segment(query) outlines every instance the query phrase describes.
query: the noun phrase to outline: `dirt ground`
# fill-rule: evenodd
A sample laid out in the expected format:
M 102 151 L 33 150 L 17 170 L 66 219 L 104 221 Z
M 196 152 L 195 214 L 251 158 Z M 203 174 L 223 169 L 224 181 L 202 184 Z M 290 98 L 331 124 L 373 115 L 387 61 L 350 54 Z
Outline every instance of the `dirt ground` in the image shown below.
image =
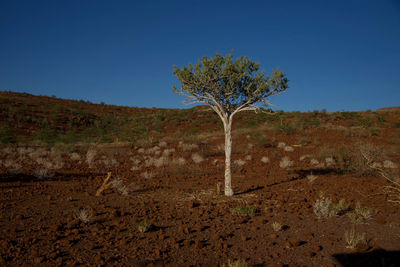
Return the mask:
M 201 143 L 189 148 L 181 143 L 144 149 L 119 146 L 113 149 L 114 161 L 106 167 L 95 160 L 91 169 L 83 160 L 77 162 L 63 156 L 64 167 L 54 172 L 54 176 L 38 178 L 24 174 L 8 173 L 4 168 L 0 185 L 1 207 L 0 227 L 1 231 L 0 245 L 1 265 L 10 266 L 38 265 L 45 266 L 83 265 L 178 266 L 219 266 L 239 259 L 253 266 L 392 266 L 399 263 L 400 239 L 400 219 L 399 206 L 389 202 L 383 188 L 389 184 L 381 177 L 356 177 L 350 174 L 340 174 L 328 167 L 312 167 L 306 160 L 300 161 L 299 157 L 310 153 L 311 147 L 297 147 L 291 152 L 273 145 L 269 147 L 253 147 L 234 152 L 234 159 L 244 159 L 234 164 L 233 181 L 235 196 L 229 197 L 217 193 L 217 183 L 223 182 L 223 153 L 204 150 Z M 318 218 L 314 212 L 314 205 L 321 191 L 334 202 L 344 199 L 350 206 L 348 212 L 355 209 L 357 201 L 363 206 L 377 211 L 366 223 L 353 224 L 347 215 Z M 114 188 L 106 189 L 100 197 L 95 195 L 106 176 L 105 170 L 112 172 L 112 178 L 120 178 L 128 191 L 123 194 Z M 353 229 L 358 233 L 365 233 L 368 242 L 361 247 L 349 249 L 344 239 L 345 232 Z M 170 161 L 161 166 L 147 166 L 150 159 L 167 153 Z M 232 209 L 239 207 L 255 207 L 255 214 L 236 214 Z M 281 157 L 286 156 L 296 160 L 292 167 L 280 168 Z M 146 219 L 151 224 L 148 231 L 140 232 L 137 224 Z M 78 213 L 83 210 L 88 212 L 88 222 L 78 219 Z M 203 162 L 195 163 L 191 156 L 196 153 L 203 155 Z M 235 145 L 241 150 L 248 141 L 244 136 Z M 275 231 L 272 226 L 274 222 L 281 224 L 282 230 Z M 174 158 L 185 159 L 185 164 L 175 163 Z M 262 162 L 263 156 L 268 156 L 269 162 Z M 25 173 L 30 167 L 28 162 L 25 166 Z M 132 168 L 135 162 L 139 167 Z M 19 152 L 9 151 L 11 155 Z M 274 157 L 274 152 L 281 154 Z
M 340 160 L 344 152 L 339 149 L 343 146 L 357 148 L 360 142 L 385 149 L 385 157 L 376 159 L 374 163 L 379 169 L 398 174 L 400 159 L 400 129 L 388 125 L 399 120 L 399 112 L 384 117 L 388 123 L 380 125 L 378 134 L 352 135 L 360 129 L 340 120 L 327 123 L 291 134 L 277 132 L 267 127 L 234 130 L 232 180 L 235 196 L 226 198 L 218 187 L 223 188 L 224 162 L 223 139 L 222 133 L 214 134 L 209 132 L 182 139 L 168 138 L 168 131 L 163 139 L 144 143 L 78 144 L 51 148 L 39 145 L 21 145 L 3 146 L 0 151 L 0 266 L 245 266 L 400 266 L 400 206 L 389 187 L 393 185 L 378 173 L 347 170 Z M 111 171 L 111 187 L 95 195 Z M 346 203 L 332 214 L 336 203 Z M 348 154 L 351 161 L 355 154 Z

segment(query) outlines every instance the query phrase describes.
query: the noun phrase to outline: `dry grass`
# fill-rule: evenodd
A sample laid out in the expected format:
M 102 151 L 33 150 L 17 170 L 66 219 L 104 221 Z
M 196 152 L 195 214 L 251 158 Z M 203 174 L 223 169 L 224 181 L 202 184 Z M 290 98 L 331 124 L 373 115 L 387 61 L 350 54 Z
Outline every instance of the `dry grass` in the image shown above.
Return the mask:
M 270 161 L 268 157 L 265 156 L 261 158 L 261 162 L 266 163 L 268 163 Z
M 271 226 L 274 231 L 277 232 L 281 231 L 283 229 L 283 225 L 280 223 L 275 221 L 271 223 Z
M 279 164 L 281 168 L 289 168 L 293 166 L 293 161 L 291 161 L 289 157 L 283 157 L 280 162 L 280 164 Z
M 76 218 L 85 223 L 87 223 L 91 221 L 92 219 L 91 213 L 89 209 L 83 209 L 79 210 L 76 214 Z
M 337 203 L 331 202 L 333 201 L 329 198 L 325 198 L 323 194 L 322 192 L 320 195 L 320 199 L 317 199 L 314 205 L 314 213 L 318 218 L 343 215 L 349 209 L 349 205 L 342 199 Z
M 346 231 L 344 235 L 344 239 L 347 245 L 346 248 L 353 249 L 355 249 L 360 246 L 366 245 L 368 242 L 366 238 L 366 234 L 365 233 L 359 234 L 361 233 L 356 233 L 354 228 L 349 231 Z
M 191 157 L 194 163 L 195 162 L 197 164 L 198 164 L 204 161 L 203 157 L 197 153 L 193 153 Z

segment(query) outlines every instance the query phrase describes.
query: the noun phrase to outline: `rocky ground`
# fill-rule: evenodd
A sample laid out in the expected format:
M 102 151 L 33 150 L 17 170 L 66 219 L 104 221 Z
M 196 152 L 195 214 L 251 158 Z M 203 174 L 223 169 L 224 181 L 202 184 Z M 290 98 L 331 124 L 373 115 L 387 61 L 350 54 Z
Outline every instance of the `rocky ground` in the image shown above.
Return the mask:
M 222 190 L 224 167 L 223 136 L 218 132 L 168 139 L 168 131 L 162 139 L 136 143 L 78 144 L 48 146 L 33 144 L 15 144 L 3 146 L 0 151 L 0 266 L 60 266 L 83 265 L 110 266 L 247 266 L 335 266 L 400 266 L 400 226 L 399 195 L 394 184 L 384 178 L 397 179 L 400 162 L 399 145 L 400 130 L 389 123 L 381 124 L 377 135 L 348 134 L 361 130 L 339 119 L 336 123 L 326 123 L 290 134 L 259 126 L 235 130 L 233 140 L 233 185 L 235 193 L 234 197 L 224 197 Z M 384 115 L 387 122 L 399 120 L 398 111 Z M 108 188 L 96 196 L 109 172 Z M 361 152 L 367 153 L 369 161 L 365 160 Z

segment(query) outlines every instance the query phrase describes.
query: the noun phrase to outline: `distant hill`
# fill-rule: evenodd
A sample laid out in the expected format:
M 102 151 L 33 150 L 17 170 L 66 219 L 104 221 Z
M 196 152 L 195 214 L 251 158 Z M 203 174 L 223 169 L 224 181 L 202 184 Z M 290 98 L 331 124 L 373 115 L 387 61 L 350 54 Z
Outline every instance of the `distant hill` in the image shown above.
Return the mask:
M 384 111 L 398 111 L 400 110 L 400 106 L 396 107 L 387 107 L 378 109 L 375 111 L 381 111 L 379 112 Z
M 207 105 L 200 105 L 190 109 L 175 109 L 141 108 L 101 104 L 94 104 L 87 101 L 69 100 L 45 96 L 37 96 L 25 93 L 4 92 L 0 93 L 0 144 L 29 143 L 45 143 L 51 145 L 58 143 L 67 143 L 88 142 L 92 143 L 117 142 L 129 142 L 133 143 L 143 140 L 155 141 L 164 138 L 185 138 L 200 134 L 215 133 L 222 136 L 222 124 L 218 116 Z M 398 127 L 400 123 L 399 114 L 399 107 L 382 108 L 377 112 L 333 112 L 317 111 L 304 113 L 278 111 L 272 114 L 264 112 L 243 112 L 236 115 L 234 121 L 234 132 L 240 132 L 244 127 L 248 133 L 253 128 L 263 126 L 266 130 L 275 132 L 266 135 L 291 134 L 297 131 L 303 131 L 308 128 L 315 128 L 325 124 L 340 126 L 359 126 L 369 129 L 372 133 L 374 127 Z

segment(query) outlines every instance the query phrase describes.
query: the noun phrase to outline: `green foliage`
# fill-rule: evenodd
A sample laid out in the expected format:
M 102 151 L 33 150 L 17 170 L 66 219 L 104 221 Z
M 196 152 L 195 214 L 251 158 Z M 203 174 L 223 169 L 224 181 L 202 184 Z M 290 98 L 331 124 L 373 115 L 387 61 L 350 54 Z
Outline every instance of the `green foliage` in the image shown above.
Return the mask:
M 0 142 L 1 144 L 5 144 L 16 143 L 15 132 L 7 127 L 3 126 L 1 126 L 0 129 Z
M 235 214 L 243 216 L 254 216 L 256 212 L 256 208 L 251 206 L 245 205 L 247 206 L 236 206 L 236 207 L 231 209 L 231 211 L 234 215 Z
M 313 128 L 317 128 L 319 125 L 320 127 L 320 122 L 317 118 L 313 117 L 308 117 L 308 116 L 306 117 L 300 117 L 295 121 L 296 128 L 304 129 Z
M 55 129 L 49 127 L 45 127 L 38 130 L 34 133 L 34 138 L 50 145 L 52 145 L 57 142 L 58 138 L 57 140 L 58 136 L 57 133 Z
M 369 128 L 373 126 L 375 124 L 373 120 L 371 119 L 373 118 L 368 117 L 364 117 L 359 119 L 361 126 L 365 128 Z
M 286 122 L 282 122 L 275 125 L 275 127 L 276 131 L 282 133 L 286 135 L 292 135 L 296 133 L 296 128 L 295 128 L 290 124 Z
M 368 130 L 371 136 L 378 136 L 380 132 L 380 129 L 374 127 L 370 127 Z
M 6 104 L 10 102 L 10 100 L 8 98 L 4 97 L 0 97 L 0 104 Z
M 366 207 L 361 207 L 361 203 L 357 202 L 356 207 L 353 212 L 347 214 L 351 221 L 355 224 L 365 224 L 369 220 L 375 215 L 376 215 L 377 211 Z
M 189 64 L 189 67 L 184 67 L 180 69 L 174 65 L 174 73 L 181 82 L 181 89 L 173 88 L 174 92 L 187 96 L 189 101 L 193 101 L 202 102 L 218 108 L 220 112 L 230 114 L 234 112 L 242 106 L 249 107 L 256 103 L 261 102 L 266 103 L 266 98 L 273 94 L 278 94 L 288 88 L 288 81 L 283 71 L 273 70 L 271 77 L 264 77 L 264 71 L 259 71 L 260 64 L 256 63 L 245 57 L 241 57 L 235 60 L 232 59 L 232 54 L 228 54 L 224 57 L 216 53 L 214 58 L 203 57 L 196 65 Z
M 142 220 L 144 221 L 140 221 L 137 225 L 137 229 L 142 233 L 143 233 L 147 232 L 150 229 L 151 225 L 151 223 L 147 220 Z
M 359 119 L 361 117 L 360 113 L 356 112 L 346 112 L 344 111 L 340 113 L 343 118 L 347 118 L 348 120 L 348 118 Z

